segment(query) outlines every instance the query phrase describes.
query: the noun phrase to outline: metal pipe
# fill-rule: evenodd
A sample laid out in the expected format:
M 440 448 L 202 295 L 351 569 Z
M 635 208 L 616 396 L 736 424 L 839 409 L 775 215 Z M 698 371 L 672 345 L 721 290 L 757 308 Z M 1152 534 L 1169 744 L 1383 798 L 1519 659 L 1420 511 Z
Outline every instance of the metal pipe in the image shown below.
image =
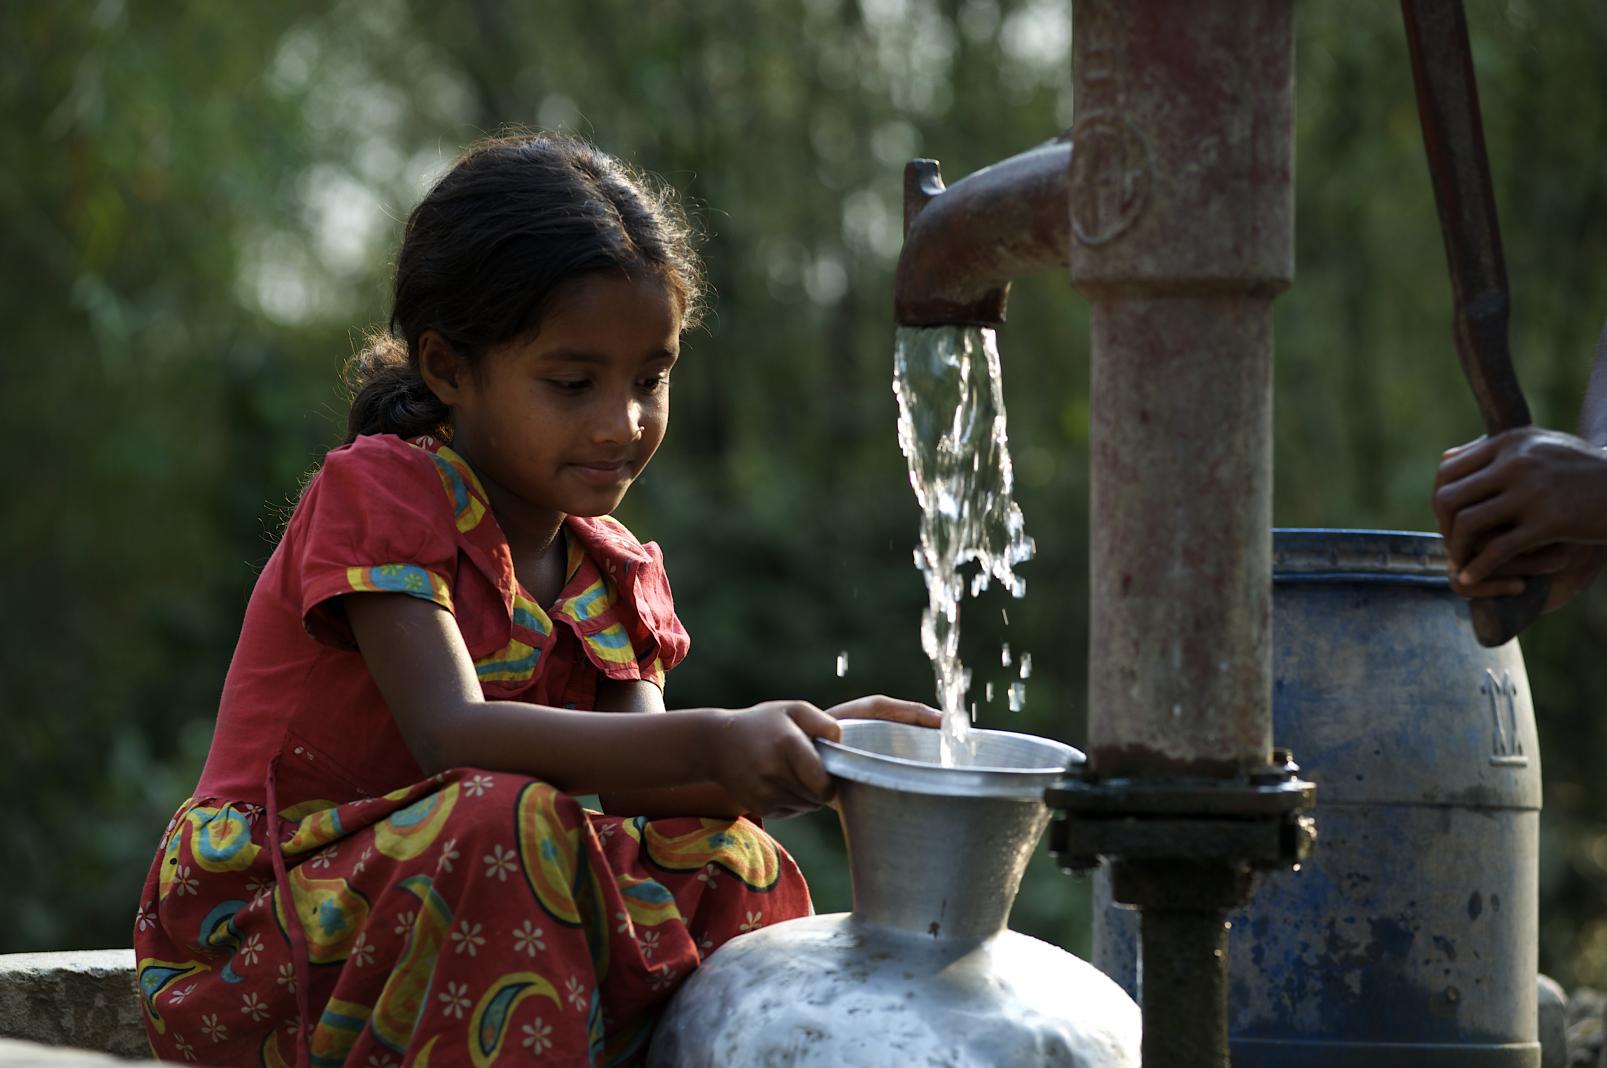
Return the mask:
M 1198 0 L 1137 4 L 1116 0 L 1081 0 L 1074 6 L 1075 155 L 1071 173 L 1071 281 L 1092 304 L 1091 555 L 1092 585 L 1088 747 L 1090 771 L 1101 777 L 1159 775 L 1234 776 L 1266 763 L 1270 752 L 1271 298 L 1293 279 L 1293 50 L 1290 0 Z
M 1142 1040 L 1142 1064 L 1166 1067 L 1186 1065 L 1202 1068 L 1228 1068 L 1226 959 L 1227 955 L 1226 911 L 1185 912 L 1150 907 L 1143 910 L 1141 927 L 1143 999 L 1146 1025 Z M 1199 967 L 1201 960 L 1222 962 L 1223 967 Z M 1167 1006 L 1166 1012 L 1154 1012 L 1153 1006 Z
M 1293 278 L 1293 49 L 1291 0 L 1080 0 L 1073 8 L 1076 155 L 1071 169 L 1071 281 L 1092 304 L 1090 474 L 1091 597 L 1087 771 L 1098 780 L 1229 783 L 1246 779 L 1269 760 L 1271 740 L 1271 428 L 1272 300 Z M 1116 899 L 1142 907 L 1144 1063 L 1159 1068 L 1227 1068 L 1225 912 L 1249 894 L 1249 865 L 1232 857 L 1187 860 L 1187 850 L 1141 862 L 1125 861 L 1118 842 L 1113 888 Z M 1186 830 L 1190 812 L 1154 813 Z
M 1270 748 L 1271 301 L 1232 295 L 1148 297 L 1123 293 L 1095 301 L 1091 314 L 1090 547 L 1089 755 L 1092 770 L 1105 778 L 1138 775 L 1199 775 L 1227 777 L 1267 762 Z
M 1248 896 L 1250 875 L 1244 867 L 1212 860 L 1170 860 L 1166 861 L 1119 861 L 1112 868 L 1112 891 L 1119 900 L 1142 900 L 1140 995 L 1144 1016 L 1142 1063 L 1149 1068 L 1229 1068 L 1227 1009 L 1227 913 Z
M 997 325 L 1003 322 L 1009 283 L 1014 278 L 1050 268 L 1065 268 L 1070 240 L 1070 220 L 1067 211 L 1071 144 L 1061 139 L 1033 148 L 976 172 L 945 189 L 936 160 L 912 160 L 905 168 L 905 240 L 895 273 L 894 294 L 895 320 L 899 326 Z

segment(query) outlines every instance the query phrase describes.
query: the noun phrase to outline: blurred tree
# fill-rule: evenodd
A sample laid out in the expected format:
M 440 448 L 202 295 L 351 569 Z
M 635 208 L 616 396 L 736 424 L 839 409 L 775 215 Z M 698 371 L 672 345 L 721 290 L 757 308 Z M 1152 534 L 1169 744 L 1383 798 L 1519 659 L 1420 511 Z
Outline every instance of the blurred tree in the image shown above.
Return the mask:
M 826 703 L 868 690 L 930 695 L 916 628 L 924 591 L 910 562 L 916 516 L 892 430 L 890 284 L 901 235 L 901 165 L 915 155 L 941 156 L 949 181 L 1058 133 L 1071 119 L 1067 0 L 778 0 L 765 4 L 431 4 L 416 0 L 231 6 L 77 1 L 0 6 L 0 147 L 12 164 L 0 171 L 0 314 L 11 329 L 4 377 L 22 450 L 0 543 L 11 610 L 0 621 L 10 751 L 8 856 L 0 950 L 126 944 L 133 902 L 162 822 L 196 777 L 245 597 L 305 473 L 338 438 L 345 407 L 335 381 L 357 335 L 386 316 L 386 265 L 411 202 L 466 142 L 507 124 L 577 131 L 678 186 L 700 216 L 718 308 L 677 372 L 675 430 L 622 517 L 665 548 L 695 653 L 670 681 L 675 703 L 739 704 L 790 694 Z M 1298 277 L 1278 304 L 1277 521 L 1286 525 L 1430 527 L 1426 491 L 1439 450 L 1477 432 L 1448 340 L 1448 292 L 1397 15 L 1391 5 L 1301 5 L 1298 23 Z M 1607 133 L 1607 77 L 1595 55 L 1607 11 L 1587 2 L 1472 4 L 1479 73 L 1515 294 L 1514 346 L 1541 421 L 1570 426 L 1607 290 L 1602 163 L 1591 155 Z M 964 642 L 983 725 L 1081 737 L 1086 649 L 1087 314 L 1062 277 L 1019 283 L 1001 344 L 1021 500 L 1038 547 L 1023 602 L 993 591 L 966 607 Z M 1562 980 L 1607 983 L 1607 789 L 1591 765 L 1607 738 L 1593 703 L 1607 604 L 1594 594 L 1527 637 L 1547 759 L 1544 963 Z M 1076 949 L 1086 945 L 1085 890 L 1038 857 L 1017 911 L 1016 926 Z M 823 911 L 848 905 L 836 828 L 823 816 L 776 825 L 811 874 Z M 1006 710 L 1002 643 L 1036 656 L 1025 712 Z

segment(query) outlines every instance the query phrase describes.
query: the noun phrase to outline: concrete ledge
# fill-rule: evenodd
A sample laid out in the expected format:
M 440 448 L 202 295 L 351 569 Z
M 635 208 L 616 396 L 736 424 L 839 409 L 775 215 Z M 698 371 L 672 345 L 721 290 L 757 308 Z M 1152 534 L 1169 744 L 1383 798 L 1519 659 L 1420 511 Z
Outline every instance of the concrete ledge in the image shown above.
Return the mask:
M 133 1068 L 134 1062 L 118 1059 L 103 1053 L 60 1047 L 51 1047 L 28 1041 L 0 1038 L 0 1068 Z
M 71 1056 L 86 1057 L 88 1051 L 142 1059 L 150 1057 L 135 982 L 135 958 L 132 949 L 0 955 L 0 1039 L 22 1039 L 48 1046 L 78 1048 L 60 1051 Z M 101 1059 L 76 1061 L 0 1060 L 7 1068 L 25 1064 L 56 1065 L 100 1063 Z M 26 1050 L 27 1043 L 6 1043 L 6 1050 L 17 1057 L 37 1057 L 53 1051 Z
M 133 1068 L 118 1057 L 146 1060 L 150 1057 L 136 985 L 136 963 L 132 949 L 0 955 L 0 1068 Z M 1577 1010 L 1589 1003 L 1597 1008 L 1590 1014 L 1598 1047 L 1602 1029 L 1601 994 L 1581 990 L 1573 1005 L 1557 983 L 1542 975 L 1537 983 L 1543 1068 L 1560 1068 L 1569 1062 L 1570 1047 L 1584 1047 L 1583 1035 L 1563 1034 L 1570 1008 Z

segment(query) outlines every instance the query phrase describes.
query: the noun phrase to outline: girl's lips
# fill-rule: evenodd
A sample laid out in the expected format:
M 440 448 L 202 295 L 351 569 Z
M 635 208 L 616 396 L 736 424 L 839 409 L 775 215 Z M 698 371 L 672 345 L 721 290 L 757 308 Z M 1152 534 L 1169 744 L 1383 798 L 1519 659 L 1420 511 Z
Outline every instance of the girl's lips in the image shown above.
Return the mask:
M 631 469 L 631 462 L 623 460 L 609 463 L 575 463 L 571 465 L 579 477 L 586 481 L 600 485 L 615 485 L 628 480 Z

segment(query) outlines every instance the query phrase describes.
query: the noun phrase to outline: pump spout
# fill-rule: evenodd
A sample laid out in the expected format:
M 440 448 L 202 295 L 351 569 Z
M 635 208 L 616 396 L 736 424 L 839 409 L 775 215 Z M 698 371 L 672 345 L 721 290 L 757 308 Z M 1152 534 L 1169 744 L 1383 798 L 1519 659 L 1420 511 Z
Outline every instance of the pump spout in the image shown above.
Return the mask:
M 897 265 L 894 290 L 895 321 L 899 326 L 997 325 L 1003 322 L 1010 280 L 1025 274 L 1068 265 L 1070 242 L 1069 186 L 1072 145 L 1062 138 L 1028 150 L 976 172 L 945 189 L 936 160 L 916 159 L 906 165 L 904 192 L 904 246 Z

